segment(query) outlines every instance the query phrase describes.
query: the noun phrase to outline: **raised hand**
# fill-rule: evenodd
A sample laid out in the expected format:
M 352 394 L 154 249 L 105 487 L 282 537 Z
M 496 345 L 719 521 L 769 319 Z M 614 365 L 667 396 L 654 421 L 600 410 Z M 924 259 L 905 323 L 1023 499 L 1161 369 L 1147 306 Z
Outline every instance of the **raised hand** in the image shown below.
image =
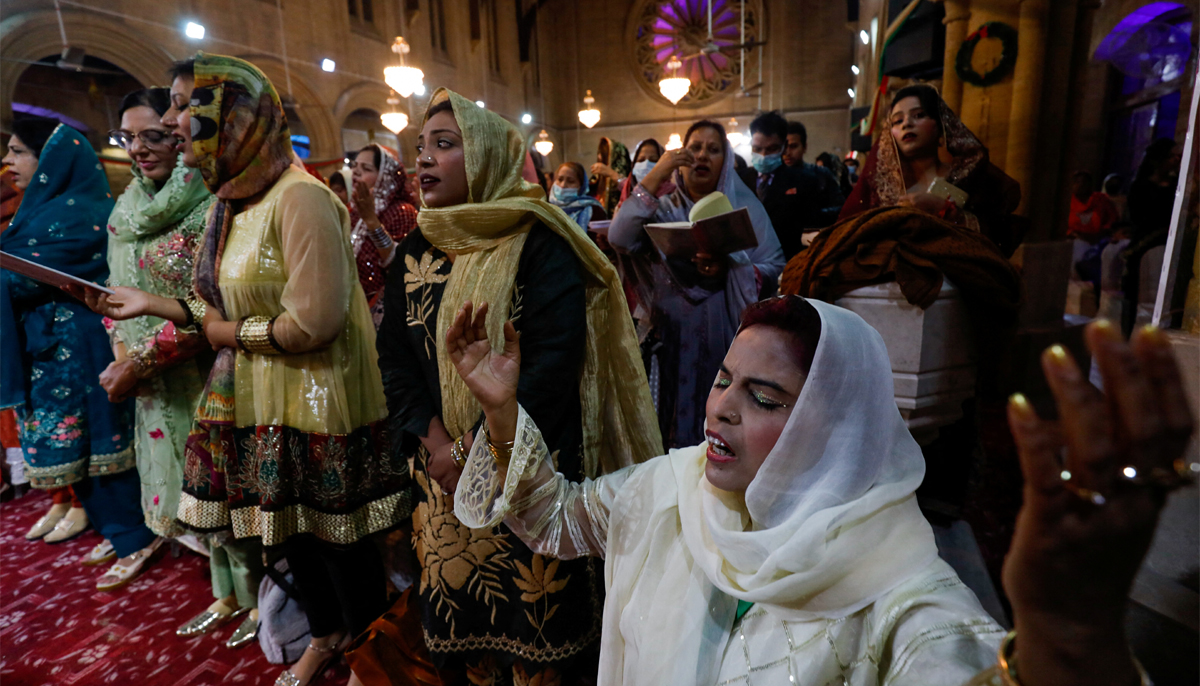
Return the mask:
M 354 183 L 352 198 L 355 208 L 360 216 L 368 227 L 372 227 L 378 225 L 378 220 L 375 209 L 374 198 L 374 191 L 364 183 L 360 181 Z
M 1128 345 L 1109 322 L 1090 325 L 1085 336 L 1104 381 L 1105 394 L 1093 387 L 1064 349 L 1057 345 L 1046 352 L 1042 363 L 1060 414 L 1057 423 L 1040 419 L 1023 397 L 1014 396 L 1008 411 L 1025 478 L 1024 501 L 1003 575 L 1004 586 L 1012 602 L 1018 633 L 1017 646 L 1022 684 L 1138 684 L 1124 636 L 1123 619 L 1129 589 L 1152 540 L 1158 517 L 1169 491 L 1191 481 L 1194 470 L 1183 454 L 1195 426 L 1176 363 L 1166 335 L 1154 328 L 1142 329 Z
M 504 347 L 501 353 L 493 352 L 486 330 L 487 303 L 480 305 L 478 309 L 473 311 L 473 304 L 469 301 L 461 307 L 447 333 L 447 351 L 459 374 L 486 413 L 515 404 L 516 393 L 520 370 L 520 358 L 519 337 L 510 320 L 504 324 Z

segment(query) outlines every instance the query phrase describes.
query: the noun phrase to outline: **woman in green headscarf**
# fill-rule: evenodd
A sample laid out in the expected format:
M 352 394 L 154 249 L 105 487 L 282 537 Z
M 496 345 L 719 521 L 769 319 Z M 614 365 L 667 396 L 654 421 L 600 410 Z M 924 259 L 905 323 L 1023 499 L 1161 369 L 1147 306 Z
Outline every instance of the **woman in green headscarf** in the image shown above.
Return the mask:
M 449 684 L 468 670 L 474 679 L 494 678 L 497 684 L 528 681 L 541 672 L 544 679 L 594 676 L 594 654 L 599 640 L 602 570 L 587 560 L 556 563 L 534 554 L 505 528 L 473 532 L 454 517 L 452 496 L 439 485 L 457 483 L 458 467 L 482 412 L 447 356 L 443 334 L 464 302 L 492 303 L 487 325 L 498 333 L 510 319 L 519 331 L 528 365 L 522 370 L 518 395 L 531 414 L 543 416 L 559 470 L 577 481 L 627 466 L 617 455 L 636 463 L 661 451 L 661 441 L 629 311 L 615 269 L 584 232 L 561 209 L 546 202 L 544 190 L 520 177 L 526 151 L 523 136 L 512 123 L 443 88 L 434 94 L 418 144 L 417 168 L 423 203 L 416 230 L 402 243 L 385 292 L 385 311 L 379 334 L 380 366 L 389 403 L 391 436 L 396 454 L 414 457 L 414 473 L 419 489 L 413 536 L 422 574 L 413 591 L 432 660 Z
M 375 361 L 374 329 L 352 255 L 348 212 L 326 186 L 294 165 L 287 121 L 274 86 L 255 66 L 237 58 L 199 53 L 194 60 L 177 65 L 168 120 L 183 143 L 183 162 L 197 168 L 216 199 L 195 264 L 194 297 L 184 303 L 136 291 L 123 291 L 96 304 L 113 316 L 152 314 L 180 323 L 202 322 L 209 343 L 219 350 L 188 440 L 179 520 L 191 529 L 207 533 L 230 532 L 235 539 L 256 539 L 283 552 L 304 599 L 313 642 L 297 664 L 279 676 L 277 685 L 300 686 L 310 682 L 335 656 L 344 636 L 357 634 L 386 609 L 386 582 L 381 559 L 368 535 L 395 526 L 411 514 L 408 464 L 382 450 L 386 406 Z
M 632 171 L 632 164 L 626 147 L 622 143 L 603 136 L 598 146 L 597 161 L 592 164 L 589 185 L 595 194 L 595 198 L 601 203 L 610 218 L 614 215 L 621 198 L 621 190 L 623 183 Z

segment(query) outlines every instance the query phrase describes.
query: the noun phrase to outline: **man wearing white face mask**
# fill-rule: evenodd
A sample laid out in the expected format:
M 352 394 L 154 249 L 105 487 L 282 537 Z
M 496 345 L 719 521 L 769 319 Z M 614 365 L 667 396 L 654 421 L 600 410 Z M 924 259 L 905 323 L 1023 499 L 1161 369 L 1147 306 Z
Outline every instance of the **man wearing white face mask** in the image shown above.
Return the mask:
M 787 260 L 803 249 L 802 236 L 804 232 L 829 226 L 836 220 L 844 200 L 835 178 L 826 171 L 813 165 L 801 164 L 792 167 L 784 164 L 783 154 L 788 135 L 788 122 L 776 111 L 760 114 L 751 124 L 751 165 L 758 173 L 755 191 L 771 219 Z

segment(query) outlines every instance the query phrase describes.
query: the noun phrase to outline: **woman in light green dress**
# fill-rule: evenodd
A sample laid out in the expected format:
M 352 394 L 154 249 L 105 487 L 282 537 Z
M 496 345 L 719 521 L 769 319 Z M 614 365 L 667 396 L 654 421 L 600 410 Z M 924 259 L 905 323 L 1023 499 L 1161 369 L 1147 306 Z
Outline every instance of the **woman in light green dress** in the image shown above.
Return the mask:
M 133 287 L 182 299 L 190 293 L 195 250 L 203 232 L 206 214 L 214 199 L 207 190 L 198 172 L 179 163 L 174 149 L 176 140 L 158 120 L 170 105 L 168 88 L 139 90 L 126 96 L 121 108 L 122 129 L 111 133 L 132 155 L 134 179 L 118 200 L 109 221 L 109 285 Z M 147 526 L 159 536 L 176 537 L 185 531 L 175 520 L 183 480 L 184 444 L 211 362 L 211 351 L 199 327 L 181 328 L 156 317 L 145 316 L 110 323 L 117 360 L 102 374 L 101 382 L 113 399 L 136 395 L 135 448 L 142 487 L 142 504 Z

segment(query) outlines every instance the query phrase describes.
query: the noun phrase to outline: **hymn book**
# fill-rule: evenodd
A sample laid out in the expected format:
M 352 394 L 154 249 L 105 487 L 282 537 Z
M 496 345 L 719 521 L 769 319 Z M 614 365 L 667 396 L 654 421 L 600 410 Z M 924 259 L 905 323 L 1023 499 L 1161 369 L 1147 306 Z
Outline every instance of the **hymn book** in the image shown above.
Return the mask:
M 0 268 L 4 268 L 32 279 L 61 289 L 66 290 L 65 286 L 77 286 L 112 295 L 114 291 L 103 286 L 5 252 L 0 251 Z

